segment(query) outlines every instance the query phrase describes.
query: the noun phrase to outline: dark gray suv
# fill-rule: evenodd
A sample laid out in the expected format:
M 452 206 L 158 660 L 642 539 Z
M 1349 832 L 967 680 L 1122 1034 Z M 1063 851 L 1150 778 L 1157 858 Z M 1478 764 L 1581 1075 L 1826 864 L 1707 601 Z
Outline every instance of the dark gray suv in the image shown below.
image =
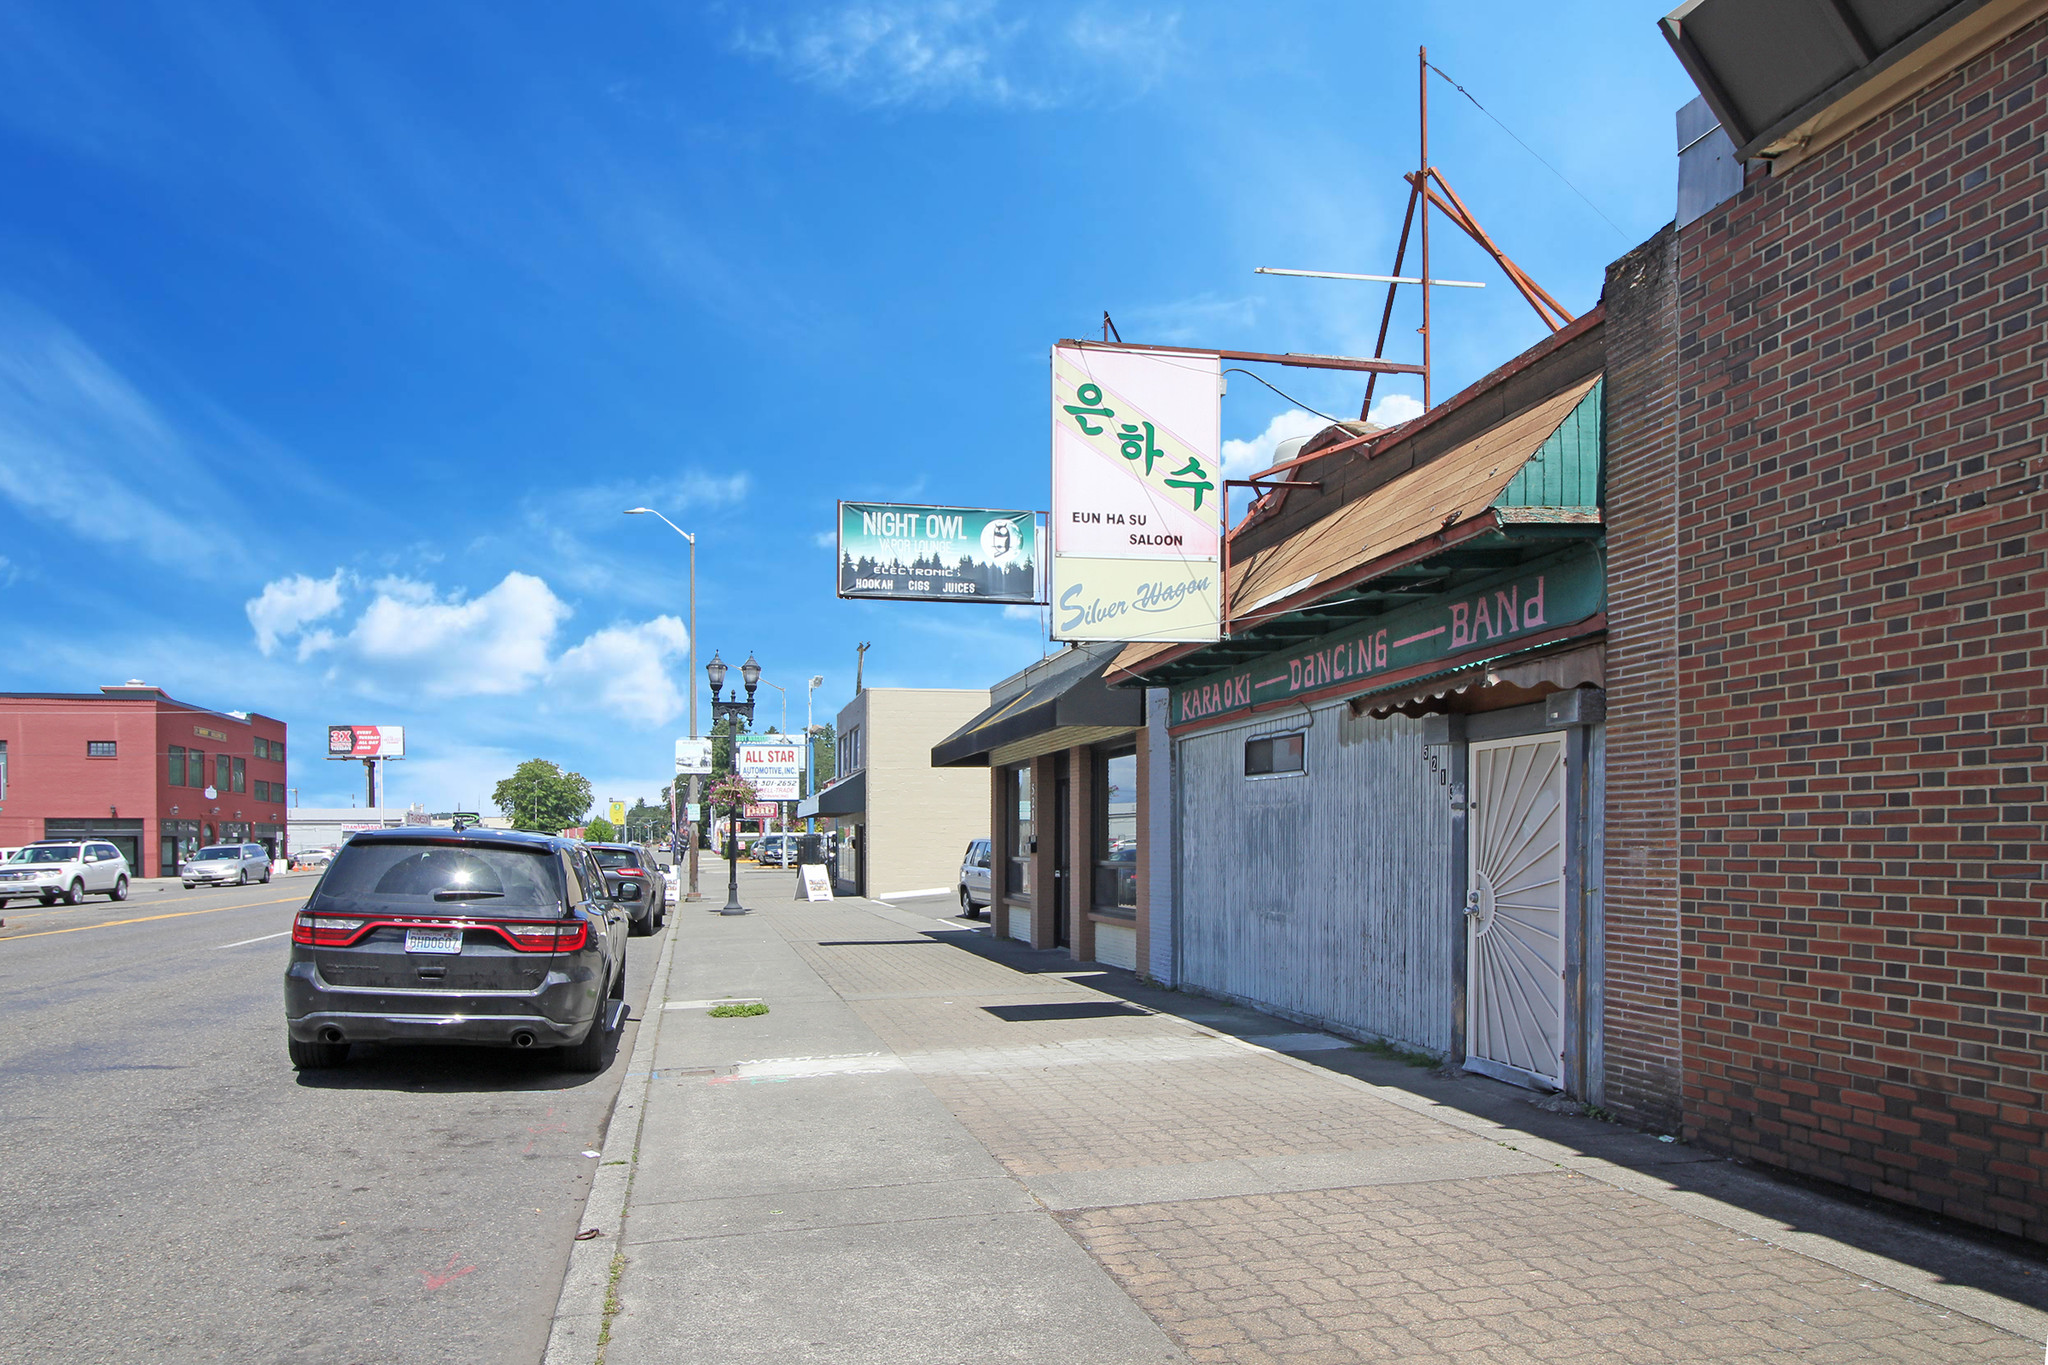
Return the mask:
M 294 922 L 285 989 L 289 1057 L 300 1070 L 340 1065 L 355 1042 L 454 1043 L 517 1048 L 555 1048 L 571 1070 L 602 1071 L 608 1035 L 623 1021 L 627 914 L 645 890 L 627 884 L 609 892 L 603 872 L 578 842 L 539 835 L 475 829 L 453 834 L 399 828 L 360 832 L 340 849 Z

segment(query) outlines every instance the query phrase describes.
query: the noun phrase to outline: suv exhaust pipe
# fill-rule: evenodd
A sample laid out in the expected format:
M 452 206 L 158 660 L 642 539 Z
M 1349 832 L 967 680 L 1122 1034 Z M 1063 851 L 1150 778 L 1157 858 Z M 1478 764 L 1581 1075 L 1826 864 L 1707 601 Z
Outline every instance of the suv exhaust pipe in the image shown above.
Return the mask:
M 535 1036 L 531 1031 L 521 1030 L 513 1034 L 512 1041 L 515 1048 L 522 1049 L 531 1048 L 536 1042 Z
M 327 1044 L 341 1044 L 344 1040 L 344 1035 L 338 1027 L 330 1025 L 323 1028 L 320 1032 L 320 1041 Z

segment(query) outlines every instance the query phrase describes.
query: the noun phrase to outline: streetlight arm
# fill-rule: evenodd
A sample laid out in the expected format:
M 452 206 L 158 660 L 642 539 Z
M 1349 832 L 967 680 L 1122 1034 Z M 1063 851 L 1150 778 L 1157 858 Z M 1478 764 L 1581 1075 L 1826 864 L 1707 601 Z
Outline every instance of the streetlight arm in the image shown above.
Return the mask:
M 642 508 L 626 509 L 626 514 L 649 514 L 655 516 L 676 533 L 694 546 L 695 538 L 691 533 L 685 532 L 662 514 L 654 509 Z

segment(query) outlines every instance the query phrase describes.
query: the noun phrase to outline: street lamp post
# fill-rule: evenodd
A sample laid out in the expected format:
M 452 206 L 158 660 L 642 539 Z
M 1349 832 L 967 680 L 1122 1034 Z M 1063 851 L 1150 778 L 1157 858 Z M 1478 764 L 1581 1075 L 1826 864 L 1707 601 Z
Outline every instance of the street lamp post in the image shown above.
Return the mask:
M 653 508 L 627 509 L 627 514 L 653 514 L 689 543 L 689 644 L 692 685 L 690 696 L 690 739 L 699 738 L 696 682 L 696 609 L 695 536 L 682 530 Z M 695 818 L 686 823 L 677 819 L 676 791 L 672 775 L 670 791 L 672 836 L 678 828 L 687 828 L 688 887 L 684 900 L 700 901 L 698 846 Z M 695 811 L 700 799 L 699 774 L 689 774 L 688 795 L 690 808 Z
M 813 675 L 808 681 L 806 695 L 805 793 L 807 797 L 815 797 L 816 793 L 814 756 L 815 738 L 813 723 L 812 704 L 815 691 L 824 681 L 823 675 Z M 809 821 L 808 833 L 815 833 L 815 815 Z
M 760 681 L 761 668 L 751 652 L 740 669 L 746 697 L 742 702 L 737 694 L 729 701 L 722 695 L 728 667 L 715 649 L 713 659 L 704 669 L 711 687 L 715 730 L 720 719 L 728 719 L 729 752 L 732 757 L 731 772 L 737 776 L 737 746 L 741 724 L 751 728 L 754 711 L 754 696 Z M 736 802 L 729 806 L 727 840 L 728 880 L 728 899 L 721 914 L 741 914 L 746 912 L 737 895 L 737 827 L 741 808 Z

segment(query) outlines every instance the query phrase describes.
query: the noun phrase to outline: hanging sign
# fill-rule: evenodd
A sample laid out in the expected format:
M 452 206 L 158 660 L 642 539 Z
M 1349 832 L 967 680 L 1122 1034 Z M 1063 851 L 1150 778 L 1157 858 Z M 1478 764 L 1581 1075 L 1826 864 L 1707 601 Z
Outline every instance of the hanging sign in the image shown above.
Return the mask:
M 1515 640 L 1589 619 L 1605 606 L 1604 556 L 1597 550 L 1582 549 L 1534 563 L 1330 634 L 1294 649 L 1282 651 L 1173 689 L 1168 722 L 1175 725 L 1224 717 L 1258 706 L 1344 686 L 1363 693 L 1380 676 L 1436 662 L 1452 667 L 1481 662 Z
M 1040 602 L 1036 514 L 1030 511 L 918 505 L 840 502 L 838 538 L 839 558 L 838 595 L 843 598 L 987 602 L 1028 604 Z
M 712 771 L 713 747 L 710 738 L 679 738 L 674 741 L 675 757 L 675 770 L 678 775 L 709 775 Z
M 1220 559 L 1223 492 L 1220 427 L 1222 382 L 1220 358 L 1214 355 L 1166 354 L 1063 343 L 1052 350 L 1052 638 L 1065 640 L 1214 641 L 1220 634 Z

